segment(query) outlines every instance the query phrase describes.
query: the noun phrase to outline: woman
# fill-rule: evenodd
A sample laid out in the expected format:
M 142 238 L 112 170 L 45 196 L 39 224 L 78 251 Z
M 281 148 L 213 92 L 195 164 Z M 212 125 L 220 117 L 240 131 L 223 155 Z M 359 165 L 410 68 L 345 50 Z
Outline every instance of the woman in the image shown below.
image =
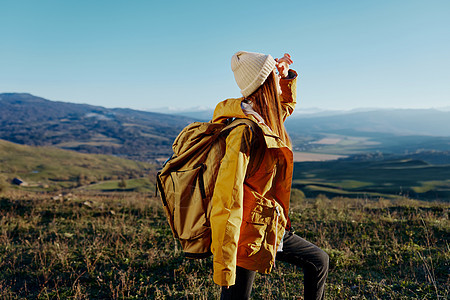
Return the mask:
M 328 255 L 319 248 L 294 234 L 288 218 L 289 202 L 293 165 L 293 157 L 289 138 L 283 124 L 287 116 L 292 113 L 296 103 L 296 72 L 288 68 L 292 61 L 290 55 L 286 53 L 281 59 L 273 59 L 271 55 L 241 51 L 232 56 L 231 67 L 243 97 L 220 102 L 216 107 L 212 122 L 228 122 L 234 118 L 248 118 L 258 124 L 258 131 L 246 126 L 239 126 L 232 130 L 226 139 L 226 150 L 220 166 L 212 199 L 211 223 L 212 235 L 211 249 L 214 256 L 214 281 L 222 287 L 221 299 L 249 299 L 256 272 L 269 273 L 274 265 L 276 259 L 294 264 L 304 269 L 304 287 L 305 299 L 323 299 L 325 282 L 328 271 Z

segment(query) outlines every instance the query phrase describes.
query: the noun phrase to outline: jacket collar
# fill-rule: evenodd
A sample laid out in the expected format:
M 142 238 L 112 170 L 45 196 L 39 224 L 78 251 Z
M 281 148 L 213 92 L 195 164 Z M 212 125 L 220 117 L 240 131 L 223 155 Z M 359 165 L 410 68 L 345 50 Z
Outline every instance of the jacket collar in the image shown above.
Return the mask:
M 263 123 L 259 123 L 257 119 L 252 115 L 245 115 L 241 107 L 241 102 L 245 99 L 242 97 L 240 98 L 231 98 L 218 103 L 214 111 L 213 117 L 211 121 L 213 123 L 223 123 L 227 120 L 231 118 L 245 118 L 250 119 L 256 123 L 260 127 L 263 132 L 268 149 L 269 148 L 289 148 L 281 139 L 281 138 L 272 131 L 267 125 Z
M 239 98 L 231 98 L 218 103 L 214 111 L 212 122 L 215 123 L 224 123 L 227 119 L 234 118 L 247 118 L 247 117 L 242 110 L 241 103 L 244 99 L 243 97 Z

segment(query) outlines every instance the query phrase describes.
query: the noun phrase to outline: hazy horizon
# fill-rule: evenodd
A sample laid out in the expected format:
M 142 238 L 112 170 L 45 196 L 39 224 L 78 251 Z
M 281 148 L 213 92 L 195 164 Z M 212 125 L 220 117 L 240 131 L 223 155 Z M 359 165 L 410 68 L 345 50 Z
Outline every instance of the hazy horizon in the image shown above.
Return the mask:
M 434 107 L 358 107 L 343 109 L 324 108 L 316 107 L 303 107 L 300 105 L 298 105 L 294 112 L 301 111 L 348 111 L 371 110 L 395 110 L 424 109 L 432 109 L 442 111 L 450 111 L 450 106 Z M 175 111 L 173 112 L 193 111 L 212 110 L 216 107 L 212 106 L 200 106 L 184 107 L 180 107 L 162 106 L 160 107 L 143 108 L 139 110 L 153 111 L 156 112 L 164 110 Z
M 172 112 L 176 113 L 202 111 L 214 110 L 216 103 L 214 103 L 210 106 L 203 105 L 191 106 L 169 106 L 141 107 L 119 106 L 102 105 L 84 102 L 68 101 L 64 99 L 50 99 L 44 96 L 36 95 L 26 92 L 11 92 L 0 92 L 0 94 L 25 94 L 51 101 L 62 102 L 77 104 L 82 104 L 105 107 L 110 109 L 119 108 L 126 108 L 143 111 L 156 112 L 162 113 L 165 112 Z M 407 110 L 412 109 L 425 110 L 429 109 L 441 111 L 450 111 L 450 105 L 437 107 L 393 107 L 395 106 L 387 107 L 356 107 L 339 109 L 331 108 L 324 108 L 311 106 L 306 108 L 302 103 L 298 103 L 294 112 L 294 114 L 302 113 L 327 112 L 348 112 L 359 111 L 382 110 Z
M 177 106 L 142 107 L 117 106 L 101 105 L 84 102 L 69 101 L 62 99 L 49 99 L 44 96 L 36 95 L 26 92 L 0 92 L 0 94 L 27 94 L 36 97 L 51 101 L 63 102 L 77 104 L 83 104 L 90 105 L 99 106 L 111 109 L 118 108 L 126 108 L 143 111 L 156 112 L 160 113 L 165 111 L 172 112 L 188 112 L 203 111 L 214 110 L 216 103 L 210 106 L 202 105 L 185 107 Z M 358 107 L 339 109 L 329 108 L 313 107 L 315 106 L 308 107 L 304 107 L 300 102 L 294 111 L 294 114 L 302 113 L 303 112 L 307 113 L 320 112 L 346 112 L 359 111 L 382 110 L 394 110 L 425 109 L 423 110 L 432 109 L 442 111 L 450 111 L 450 105 L 446 106 L 436 107 L 362 107 Z

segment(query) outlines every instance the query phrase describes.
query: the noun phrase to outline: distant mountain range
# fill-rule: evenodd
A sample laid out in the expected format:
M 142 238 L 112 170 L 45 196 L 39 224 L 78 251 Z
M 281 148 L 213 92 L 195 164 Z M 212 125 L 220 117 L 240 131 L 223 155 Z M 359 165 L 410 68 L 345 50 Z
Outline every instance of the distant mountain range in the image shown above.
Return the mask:
M 286 124 L 287 129 L 292 131 L 299 130 L 306 131 L 311 133 L 317 132 L 356 134 L 367 133 L 386 133 L 398 135 L 444 136 L 450 136 L 450 111 L 445 111 L 434 109 L 377 109 L 368 111 L 355 111 L 328 113 L 324 112 L 313 114 L 295 115 L 287 119 Z
M 438 109 L 397 109 L 359 108 L 348 111 L 342 110 L 328 110 L 316 108 L 303 109 L 299 108 L 286 120 L 286 128 L 291 136 L 294 148 L 299 151 L 303 151 L 330 154 L 338 154 L 351 155 L 356 153 L 369 152 L 408 153 L 419 151 L 450 151 L 450 107 L 443 107 Z M 188 116 L 197 120 L 211 120 L 213 113 L 213 109 L 201 107 L 186 109 L 172 108 L 166 107 L 159 110 L 174 114 Z M 320 142 L 327 138 L 326 146 Z M 334 144 L 330 144 L 331 140 L 338 141 Z
M 205 107 L 194 107 L 183 109 L 171 107 L 159 107 L 161 108 L 150 109 L 146 110 L 148 111 L 160 113 L 169 114 L 188 117 L 200 121 L 207 121 L 211 120 L 213 116 L 214 110 L 213 108 Z
M 371 132 L 390 133 L 402 135 L 420 135 L 443 136 L 450 136 L 450 106 L 436 109 L 400 109 L 360 108 L 349 110 L 331 110 L 316 108 L 300 108 L 294 111 L 294 114 L 287 119 L 286 124 L 288 130 L 293 131 L 303 128 L 310 132 L 327 132 L 338 131 Z M 200 121 L 207 121 L 212 120 L 214 108 L 202 107 L 183 108 L 163 107 L 155 109 L 149 109 L 148 111 L 188 117 Z
M 350 133 L 367 132 L 388 133 L 398 135 L 450 136 L 450 106 L 438 109 L 391 109 L 369 108 L 362 108 L 350 110 L 326 110 L 317 108 L 313 108 L 295 111 L 293 115 L 287 119 L 286 124 L 287 129 L 292 132 L 299 130 L 306 131 L 309 133 L 315 132 L 340 133 L 345 132 Z M 155 112 L 183 116 L 198 120 L 207 121 L 211 120 L 214 110 L 210 108 L 202 107 L 194 107 L 186 109 L 178 109 L 167 107 L 153 110 Z
M 193 119 L 185 117 L 119 108 L 112 109 L 84 104 L 76 104 L 49 100 L 24 93 L 2 93 L 0 97 L 0 138 L 19 144 L 46 146 L 53 146 L 64 149 L 68 149 L 86 153 L 94 153 L 111 154 L 141 161 L 154 161 L 160 158 L 165 158 L 171 154 L 171 145 L 174 139 L 183 127 L 190 123 Z
M 56 147 L 80 152 L 110 154 L 136 160 L 152 162 L 160 162 L 172 154 L 171 144 L 180 131 L 189 123 L 200 120 L 207 121 L 212 118 L 212 109 L 200 108 L 188 111 L 177 111 L 181 115 L 168 114 L 119 108 L 112 109 L 90 105 L 53 101 L 23 93 L 0 93 L 0 139 L 20 144 Z M 286 120 L 286 126 L 296 150 L 320 153 L 349 155 L 370 152 L 397 153 L 411 153 L 419 150 L 434 151 L 450 151 L 450 112 L 430 109 L 379 109 L 346 112 L 316 111 L 306 114 L 295 114 Z M 174 113 L 169 108 L 163 112 Z

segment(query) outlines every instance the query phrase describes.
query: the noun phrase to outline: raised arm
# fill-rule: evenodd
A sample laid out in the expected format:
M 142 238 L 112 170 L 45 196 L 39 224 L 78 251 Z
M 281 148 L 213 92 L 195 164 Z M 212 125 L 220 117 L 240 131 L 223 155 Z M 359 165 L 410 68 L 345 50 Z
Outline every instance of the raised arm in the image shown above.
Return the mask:
M 293 70 L 288 68 L 293 62 L 293 61 L 288 53 L 285 53 L 282 58 L 276 58 L 275 61 L 277 62 L 276 67 L 278 71 L 280 78 L 281 98 L 281 103 L 283 111 L 283 122 L 294 111 L 296 104 L 296 89 L 297 73 Z

